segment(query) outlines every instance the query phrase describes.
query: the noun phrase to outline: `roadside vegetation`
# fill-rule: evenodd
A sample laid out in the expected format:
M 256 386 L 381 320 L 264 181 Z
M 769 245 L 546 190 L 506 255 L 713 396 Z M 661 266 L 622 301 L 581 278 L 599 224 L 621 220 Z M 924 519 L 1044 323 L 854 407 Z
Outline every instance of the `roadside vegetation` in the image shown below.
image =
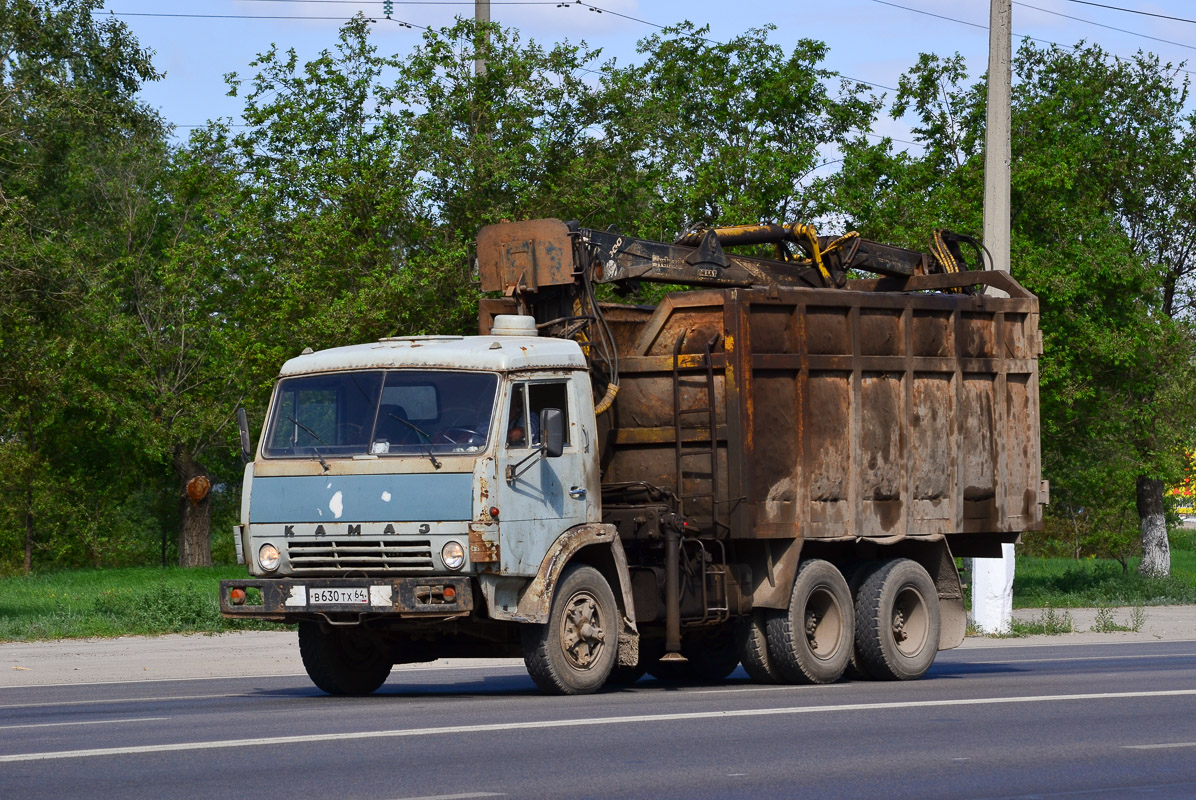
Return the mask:
M 0 579 L 0 641 L 10 641 L 180 633 L 215 633 L 235 630 L 282 629 L 279 625 L 248 620 L 226 620 L 220 616 L 216 589 L 220 579 L 244 577 L 244 566 L 202 568 L 152 567 L 69 570 Z
M 1145 577 L 1138 569 L 1140 557 L 1128 556 L 1117 558 L 1041 556 L 1035 555 L 1033 545 L 1019 550 L 1014 585 L 1014 608 L 1090 608 L 1187 604 L 1196 604 L 1196 531 L 1179 529 L 1170 532 L 1171 574 L 1166 578 Z

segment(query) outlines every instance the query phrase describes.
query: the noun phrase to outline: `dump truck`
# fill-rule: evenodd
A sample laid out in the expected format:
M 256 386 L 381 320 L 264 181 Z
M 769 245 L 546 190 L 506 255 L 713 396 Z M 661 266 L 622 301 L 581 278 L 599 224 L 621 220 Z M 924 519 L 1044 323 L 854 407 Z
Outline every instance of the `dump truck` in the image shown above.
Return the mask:
M 1048 492 L 1040 470 L 1037 359 L 1042 350 L 1037 300 L 1006 273 L 967 267 L 963 237 L 936 230 L 926 253 L 847 236 L 829 238 L 800 223 L 695 229 L 668 244 L 548 219 L 490 225 L 478 232 L 476 267 L 481 290 L 478 336 L 403 336 L 302 354 L 282 365 L 256 452 L 250 452 L 247 420 L 240 415 L 245 476 L 236 552 L 250 574 L 219 586 L 222 614 L 296 623 L 303 664 L 315 685 L 331 694 L 370 694 L 384 683 L 394 665 L 449 657 L 522 656 L 535 684 L 548 693 L 579 694 L 653 675 L 663 681 L 720 681 L 741 665 L 753 681 L 826 684 L 842 679 L 909 680 L 925 675 L 938 651 L 961 644 L 968 620 L 956 557 L 994 557 L 1023 531 L 1039 529 Z M 655 307 L 615 302 L 644 281 L 673 285 Z

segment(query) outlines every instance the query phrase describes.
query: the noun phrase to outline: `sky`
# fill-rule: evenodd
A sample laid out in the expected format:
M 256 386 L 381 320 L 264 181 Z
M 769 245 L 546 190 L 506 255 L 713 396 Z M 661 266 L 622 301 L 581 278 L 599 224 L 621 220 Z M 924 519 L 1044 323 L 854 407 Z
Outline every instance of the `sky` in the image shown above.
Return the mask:
M 800 38 L 814 38 L 830 45 L 825 66 L 849 78 L 869 82 L 891 102 L 899 76 L 916 62 L 919 52 L 962 53 L 973 77 L 987 69 L 989 0 L 733 0 L 586 0 L 587 5 L 551 0 L 491 0 L 491 19 L 543 44 L 560 41 L 585 42 L 622 64 L 637 61 L 636 42 L 665 26 L 683 20 L 710 26 L 709 38 L 725 41 L 746 29 L 774 25 L 770 39 L 789 51 Z M 143 88 L 142 99 L 178 127 L 176 135 L 183 140 L 192 128 L 220 116 L 239 122 L 240 100 L 226 96 L 225 73 L 253 74 L 249 62 L 273 43 L 283 49 L 294 47 L 303 61 L 335 45 L 339 24 L 359 10 L 376 20 L 372 33 L 381 53 L 404 55 L 420 41 L 423 32 L 418 26 L 447 27 L 456 15 L 473 16 L 474 0 L 395 0 L 391 20 L 384 19 L 381 1 L 331 0 L 108 0 L 103 11 L 115 13 L 132 29 L 143 46 L 155 51 L 155 63 L 166 78 Z M 1128 56 L 1144 49 L 1177 66 L 1186 61 L 1196 75 L 1196 3 L 1191 0 L 1015 0 L 1013 7 L 1014 49 L 1024 35 L 1068 46 L 1083 40 L 1096 43 L 1112 54 Z M 910 138 L 908 123 L 883 116 L 873 129 L 898 140 Z M 1102 6 L 1116 6 L 1146 13 L 1129 13 Z

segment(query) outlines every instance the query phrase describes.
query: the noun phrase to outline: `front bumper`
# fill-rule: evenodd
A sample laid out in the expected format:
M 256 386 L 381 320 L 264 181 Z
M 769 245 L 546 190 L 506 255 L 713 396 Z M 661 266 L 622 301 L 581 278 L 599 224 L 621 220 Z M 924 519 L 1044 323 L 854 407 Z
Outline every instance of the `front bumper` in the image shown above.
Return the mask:
M 470 578 L 462 576 L 422 576 L 406 578 L 355 578 L 267 579 L 221 580 L 220 585 L 220 608 L 223 616 L 231 618 L 257 618 L 284 622 L 321 617 L 357 617 L 392 616 L 402 618 L 449 618 L 467 615 L 475 608 Z M 317 602 L 312 589 L 363 590 L 365 602 Z M 238 589 L 244 592 L 245 600 L 234 604 L 232 592 Z M 355 592 L 346 591 L 338 594 L 351 595 Z

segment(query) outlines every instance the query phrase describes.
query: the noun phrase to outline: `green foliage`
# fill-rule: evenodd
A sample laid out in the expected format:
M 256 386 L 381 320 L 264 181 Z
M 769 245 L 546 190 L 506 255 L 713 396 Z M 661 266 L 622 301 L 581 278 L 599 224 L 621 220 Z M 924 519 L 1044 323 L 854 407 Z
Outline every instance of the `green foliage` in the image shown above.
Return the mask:
M 1027 41 L 1017 53 L 1013 94 L 1012 265 L 1014 276 L 1039 297 L 1045 352 L 1039 362 L 1044 476 L 1051 480 L 1053 530 L 1064 534 L 1073 552 L 1094 552 L 1123 562 L 1135 549 L 1136 484 L 1141 476 L 1172 482 L 1182 474 L 1184 451 L 1196 437 L 1196 407 L 1188 401 L 1196 387 L 1196 341 L 1187 312 L 1194 236 L 1191 176 L 1194 157 L 1193 119 L 1182 112 L 1188 91 L 1170 66 L 1144 54 L 1129 60 L 1112 59 L 1098 47 L 1040 48 Z M 872 145 L 861 138 L 844 149 L 844 168 L 832 181 L 838 212 L 865 236 L 921 247 L 932 227 L 944 226 L 975 234 L 981 227 L 983 165 L 984 83 L 968 84 L 961 59 L 924 55 L 900 83 L 892 114 L 913 113 L 922 154 L 895 153 L 890 142 Z
M 142 164 L 161 158 L 165 130 L 158 116 L 136 102 L 135 93 L 143 81 L 157 78 L 149 58 L 119 21 L 91 16 L 100 3 L 80 0 L 58 3 L 3 0 L 0 9 L 0 169 L 0 343 L 5 365 L 0 379 L 0 460 L 5 468 L 0 508 L 5 540 L 21 543 L 0 553 L 0 573 L 23 566 L 25 545 L 43 563 L 97 563 L 117 540 L 116 509 L 138 483 L 139 458 L 135 444 L 118 436 L 118 416 L 94 379 L 114 342 L 97 335 L 92 300 L 113 266 L 138 257 L 151 234 L 153 202 L 145 199 Z
M 1014 582 L 1014 606 L 1020 608 L 1035 608 L 1051 605 L 1055 607 L 1112 607 L 1187 604 L 1196 603 L 1196 555 L 1189 549 L 1172 551 L 1172 575 L 1164 579 L 1143 577 L 1136 572 L 1136 559 L 1132 559 L 1128 571 L 1115 561 L 1087 558 L 1077 561 L 1073 559 L 1019 557 Z
M 1020 637 L 1030 635 L 1057 635 L 1075 632 L 1075 626 L 1069 612 L 1065 611 L 1061 613 L 1057 612 L 1053 607 L 1048 606 L 1036 617 L 1028 621 L 1012 620 L 1010 632 L 1005 636 L 1014 637 Z
M 231 630 L 276 629 L 282 626 L 247 620 L 226 620 L 219 615 L 218 580 L 244 576 L 243 567 L 184 569 L 170 567 L 67 571 L 0 579 L 0 641 L 18 641 L 38 639 L 178 633 L 213 633 Z
M 812 219 L 821 209 L 818 191 L 809 191 L 813 171 L 822 165 L 821 148 L 843 142 L 851 130 L 867 126 L 876 108 L 875 101 L 860 96 L 865 87 L 845 84 L 836 97 L 825 87 L 834 75 L 819 66 L 827 52 L 826 44 L 806 39 L 799 40 L 790 54 L 767 39 L 773 28 L 749 30 L 724 44 L 707 40 L 708 29 L 683 23 L 642 40 L 638 49 L 644 60 L 639 66 L 607 71 L 604 80 L 608 102 L 605 120 L 608 136 L 632 156 L 652 200 L 625 221 L 635 233 L 667 239 L 695 223 L 731 224 Z
M 1097 609 L 1095 618 L 1090 630 L 1099 633 L 1140 631 L 1145 621 L 1145 611 L 1140 607 L 1134 607 L 1129 624 L 1123 624 L 1116 621 L 1112 608 L 1102 607 Z

